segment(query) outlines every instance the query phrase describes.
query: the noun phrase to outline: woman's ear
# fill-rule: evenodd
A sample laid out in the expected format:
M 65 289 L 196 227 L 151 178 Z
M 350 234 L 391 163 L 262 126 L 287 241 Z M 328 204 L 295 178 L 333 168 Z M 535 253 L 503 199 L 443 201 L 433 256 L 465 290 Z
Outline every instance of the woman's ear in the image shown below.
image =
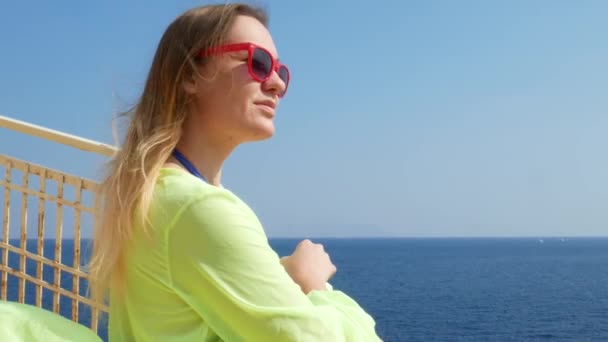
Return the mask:
M 183 90 L 189 95 L 195 95 L 198 91 L 198 80 L 197 73 L 191 71 L 187 73 L 186 73 L 183 79 L 182 84 Z

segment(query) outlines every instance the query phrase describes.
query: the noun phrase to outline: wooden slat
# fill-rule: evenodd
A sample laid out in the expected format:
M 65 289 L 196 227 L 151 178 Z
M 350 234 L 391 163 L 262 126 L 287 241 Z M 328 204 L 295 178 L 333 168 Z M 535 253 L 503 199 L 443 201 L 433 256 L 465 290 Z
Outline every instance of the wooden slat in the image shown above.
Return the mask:
M 13 119 L 0 115 L 0 127 L 4 127 L 12 130 L 59 143 L 86 151 L 96 153 L 110 157 L 116 153 L 117 149 L 116 147 L 65 133 L 44 127 Z
M 9 233 L 10 211 L 10 195 L 11 193 L 9 188 L 5 188 L 4 193 L 3 216 L 3 242 L 8 244 L 9 240 Z M 2 273 L 1 282 L 1 300 L 8 300 L 7 296 L 8 278 L 6 273 Z M 5 177 L 4 181 L 9 182 L 11 181 L 11 176 L 12 164 L 9 160 L 8 162 L 4 163 L 5 167 Z M 8 266 L 8 250 L 3 248 L 2 253 L 2 265 Z
M 21 249 L 27 250 L 27 201 L 28 197 L 26 192 L 22 192 L 21 210 L 20 245 Z M 25 279 L 19 279 L 18 301 L 21 303 L 25 303 Z M 23 187 L 27 189 L 29 184 L 29 169 L 23 172 L 22 181 Z M 20 255 L 19 260 L 19 268 L 21 272 L 26 273 L 26 258 L 22 255 Z
M 81 262 L 81 248 L 81 217 L 80 210 L 75 209 L 74 228 L 74 246 L 73 267 L 79 271 Z M 80 278 L 74 273 L 72 283 L 72 291 L 75 295 L 79 295 L 80 291 Z M 78 321 L 78 315 L 79 303 L 77 300 L 73 300 L 72 305 L 72 318 L 74 321 Z M 80 203 L 82 199 L 82 189 L 81 184 L 75 188 L 76 195 L 75 202 Z
M 98 323 L 100 315 L 100 313 L 97 307 L 93 307 L 92 310 L 92 324 L 91 329 L 96 332 L 98 331 Z M 101 197 L 97 194 L 99 193 L 94 193 L 94 206 L 95 208 L 99 208 L 101 203 Z M 99 213 L 97 211 L 94 216 L 94 221 L 96 221 L 100 218 L 98 217 Z
M 43 197 L 39 195 L 38 208 L 38 214 L 37 249 L 37 255 L 44 257 L 44 233 L 45 211 L 45 201 Z M 46 190 L 46 171 L 42 171 L 44 172 L 40 175 L 39 193 L 44 194 Z M 41 307 L 42 305 L 42 288 L 40 285 L 36 285 L 36 306 Z M 39 279 L 43 280 L 43 264 L 41 261 L 37 261 L 36 264 L 37 265 L 36 276 Z
M 31 174 L 39 176 L 44 172 L 46 172 L 47 178 L 58 182 L 63 180 L 64 183 L 69 185 L 76 186 L 81 182 L 84 190 L 95 192 L 97 191 L 99 186 L 96 182 L 87 179 L 66 174 L 59 171 L 44 167 L 36 164 L 30 163 L 14 158 L 1 154 L 0 155 L 0 164 L 10 163 L 13 169 L 19 170 L 24 172 L 29 168 L 30 175 Z
M 56 218 L 55 248 L 55 252 L 54 259 L 56 264 L 61 264 L 62 257 L 61 252 L 62 254 L 63 218 L 63 207 L 61 203 L 57 203 Z M 54 270 L 54 282 L 55 286 L 60 287 L 61 285 L 61 273 L 60 268 L 55 265 Z M 60 299 L 59 295 L 56 291 L 53 296 L 53 312 L 59 312 Z M 63 200 L 64 190 L 64 184 L 63 180 L 57 183 L 57 197 Z
M 91 329 L 97 333 L 98 331 L 98 323 L 100 316 L 99 311 L 100 313 L 100 311 L 97 306 L 93 307 L 90 308 L 92 308 L 91 313 Z M 105 310 L 107 313 L 108 311 L 107 306 Z
M 51 284 L 43 280 L 38 279 L 28 274 L 22 273 L 10 267 L 4 265 L 0 265 L 0 271 L 2 271 L 17 277 L 21 279 L 21 278 L 50 290 L 58 295 L 62 295 L 72 299 L 75 296 L 72 292 L 60 287 Z M 95 308 L 108 312 L 108 307 L 95 302 L 88 298 L 83 296 L 78 295 L 75 299 L 83 303 Z
M 63 264 L 58 264 L 53 260 L 48 259 L 40 255 L 35 254 L 12 245 L 9 243 L 0 242 L 0 247 L 8 251 L 13 252 L 19 255 L 23 255 L 28 258 L 49 266 L 58 268 L 62 271 L 77 275 L 82 278 L 88 279 L 88 274 L 80 270 L 74 269 L 73 267 Z
M 11 190 L 42 198 L 49 201 L 55 202 L 59 204 L 71 207 L 89 213 L 94 214 L 94 208 L 89 207 L 85 206 L 80 203 L 67 200 L 66 199 L 57 197 L 47 193 L 42 193 L 33 189 L 23 187 L 12 183 L 8 183 L 4 181 L 0 181 L 0 186 L 3 186 Z

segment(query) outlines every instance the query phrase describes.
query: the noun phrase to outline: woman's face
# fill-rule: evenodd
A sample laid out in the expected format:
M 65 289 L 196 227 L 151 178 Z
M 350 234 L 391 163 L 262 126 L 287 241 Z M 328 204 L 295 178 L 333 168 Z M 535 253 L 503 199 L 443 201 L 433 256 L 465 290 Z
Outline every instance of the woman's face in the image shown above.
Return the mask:
M 207 70 L 198 70 L 203 77 L 195 77 L 192 82 L 186 84 L 186 90 L 193 98 L 190 107 L 190 114 L 194 118 L 187 124 L 195 124 L 200 127 L 201 134 L 205 134 L 215 139 L 219 143 L 229 142 L 236 145 L 244 142 L 261 140 L 271 137 L 274 132 L 274 118 L 280 95 L 285 91 L 286 85 L 274 70 L 265 82 L 256 81 L 250 74 L 248 66 L 248 50 L 225 52 L 215 55 L 215 63 L 211 63 Z M 252 43 L 269 51 L 273 59 L 277 59 L 277 51 L 269 32 L 258 20 L 247 16 L 238 16 L 228 35 L 226 44 Z

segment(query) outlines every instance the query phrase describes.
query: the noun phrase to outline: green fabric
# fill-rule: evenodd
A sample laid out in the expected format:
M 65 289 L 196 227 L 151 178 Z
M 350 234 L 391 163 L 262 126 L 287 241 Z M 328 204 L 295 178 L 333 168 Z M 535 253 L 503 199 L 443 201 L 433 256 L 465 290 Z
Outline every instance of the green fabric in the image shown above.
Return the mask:
M 148 235 L 138 233 L 128 251 L 126 296 L 118 296 L 115 292 L 111 293 L 109 336 L 111 341 L 296 341 L 367 342 L 379 340 L 375 332 L 375 322 L 356 302 L 342 292 L 337 290 L 313 291 L 305 295 L 280 264 L 280 258 L 270 246 L 261 224 L 251 209 L 230 191 L 209 185 L 182 170 L 166 168 L 161 170 L 155 189 L 149 218 L 151 226 Z
M 100 342 L 101 338 L 94 333 L 91 329 L 70 320 L 53 312 L 42 309 L 35 306 L 13 302 L 0 301 L 0 340 L 3 342 L 21 342 L 25 341 L 32 342 L 57 342 L 78 341 L 87 342 L 91 341 Z

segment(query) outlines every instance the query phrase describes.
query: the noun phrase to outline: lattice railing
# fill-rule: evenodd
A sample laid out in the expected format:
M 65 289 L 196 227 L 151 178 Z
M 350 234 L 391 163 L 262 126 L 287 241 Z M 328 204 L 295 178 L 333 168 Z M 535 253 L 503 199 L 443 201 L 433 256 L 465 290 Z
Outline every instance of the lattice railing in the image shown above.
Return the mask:
M 94 224 L 98 184 L 90 180 L 0 154 L 0 197 L 2 205 L 2 238 L 0 242 L 0 299 L 36 305 L 68 317 L 97 331 L 101 312 L 107 312 L 107 307 L 91 301 L 87 296 L 88 273 L 82 267 L 88 259 L 89 241 L 81 238 L 83 224 L 90 228 Z M 0 116 L 0 126 L 79 148 L 86 151 L 109 155 L 114 151 L 112 147 Z

